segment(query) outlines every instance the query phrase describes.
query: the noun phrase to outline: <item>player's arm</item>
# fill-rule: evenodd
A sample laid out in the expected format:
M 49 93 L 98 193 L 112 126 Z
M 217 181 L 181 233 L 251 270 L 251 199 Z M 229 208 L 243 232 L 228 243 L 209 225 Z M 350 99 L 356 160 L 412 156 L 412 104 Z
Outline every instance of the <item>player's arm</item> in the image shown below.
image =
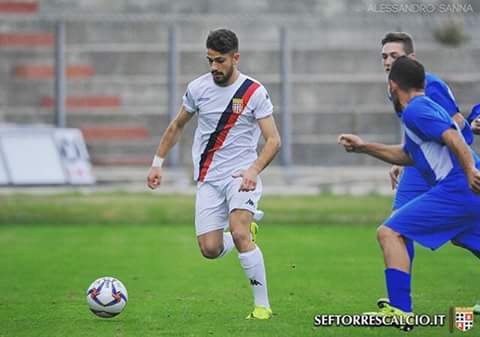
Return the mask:
M 252 166 L 258 173 L 262 172 L 270 163 L 278 152 L 280 148 L 281 144 L 281 139 L 275 123 L 273 115 L 257 120 L 262 133 L 265 143 L 261 151 L 259 156 Z
M 396 189 L 399 182 L 399 178 L 403 170 L 403 166 L 397 165 L 393 165 L 390 169 L 389 174 L 392 190 Z
M 471 152 L 469 148 L 459 134 L 457 130 L 453 129 L 449 129 L 442 133 L 442 140 L 446 145 L 455 155 L 459 161 L 468 179 L 469 185 L 472 190 L 476 193 L 480 193 L 480 171 L 477 170 L 475 166 L 475 162 Z
M 160 186 L 161 182 L 163 161 L 172 147 L 177 143 L 185 126 L 194 114 L 187 112 L 182 104 L 176 116 L 171 122 L 163 134 L 158 147 L 151 167 L 147 179 L 148 188 L 155 189 Z
M 243 178 L 239 191 L 250 191 L 255 190 L 257 177 L 269 164 L 272 161 L 279 150 L 281 145 L 281 139 L 272 114 L 268 116 L 257 120 L 265 142 L 259 155 L 255 162 L 246 170 L 234 176 L 240 176 Z
M 413 165 L 413 161 L 404 150 L 402 144 L 394 145 L 387 145 L 379 143 L 369 143 L 365 142 L 358 136 L 351 134 L 343 134 L 338 137 L 338 143 L 344 146 L 345 150 L 348 152 L 364 153 L 386 162 L 392 164 L 397 165 L 408 166 Z
M 460 128 L 461 129 L 463 129 L 465 126 L 466 121 L 463 115 L 459 112 L 458 112 L 452 116 L 453 119 Z

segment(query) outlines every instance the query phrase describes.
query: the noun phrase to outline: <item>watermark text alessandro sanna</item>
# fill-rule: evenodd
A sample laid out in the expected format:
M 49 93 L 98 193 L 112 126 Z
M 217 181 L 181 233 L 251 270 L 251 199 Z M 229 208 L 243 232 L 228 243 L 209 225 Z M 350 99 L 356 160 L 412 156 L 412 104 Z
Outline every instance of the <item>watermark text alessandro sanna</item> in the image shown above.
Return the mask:
M 314 325 L 316 327 L 329 327 L 333 326 L 342 327 L 367 327 L 390 326 L 402 326 L 406 325 L 415 326 L 445 326 L 447 317 L 447 315 L 439 315 L 417 314 L 403 317 L 397 316 L 384 316 L 364 314 L 318 314 L 313 317 Z
M 418 2 L 420 3 L 370 3 L 367 8 L 367 12 L 373 13 L 394 14 L 400 14 L 404 13 L 415 14 L 424 14 L 422 15 L 431 14 L 466 14 L 475 12 L 473 6 L 469 3 L 424 3 Z

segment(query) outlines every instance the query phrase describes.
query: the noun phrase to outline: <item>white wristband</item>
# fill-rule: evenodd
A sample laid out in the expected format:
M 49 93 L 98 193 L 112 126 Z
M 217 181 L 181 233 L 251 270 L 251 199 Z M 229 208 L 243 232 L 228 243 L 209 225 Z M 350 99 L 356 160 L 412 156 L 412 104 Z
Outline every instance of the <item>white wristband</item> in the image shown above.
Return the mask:
M 156 167 L 161 168 L 163 164 L 164 160 L 165 159 L 160 157 L 156 155 L 155 155 L 152 162 L 152 167 Z

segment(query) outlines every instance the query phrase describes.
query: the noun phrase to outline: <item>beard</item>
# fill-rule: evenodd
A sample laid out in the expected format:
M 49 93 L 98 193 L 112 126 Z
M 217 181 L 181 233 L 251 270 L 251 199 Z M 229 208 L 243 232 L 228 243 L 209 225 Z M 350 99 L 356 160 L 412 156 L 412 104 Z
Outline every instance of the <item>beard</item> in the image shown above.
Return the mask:
M 389 90 L 390 97 L 394 108 L 395 112 L 400 116 L 403 110 L 403 108 L 397 95 L 391 91 Z
M 218 85 L 223 86 L 228 83 L 228 82 L 232 76 L 234 71 L 234 69 L 233 64 L 232 66 L 225 74 L 221 72 L 217 71 L 213 71 L 211 72 L 213 77 L 214 82 Z

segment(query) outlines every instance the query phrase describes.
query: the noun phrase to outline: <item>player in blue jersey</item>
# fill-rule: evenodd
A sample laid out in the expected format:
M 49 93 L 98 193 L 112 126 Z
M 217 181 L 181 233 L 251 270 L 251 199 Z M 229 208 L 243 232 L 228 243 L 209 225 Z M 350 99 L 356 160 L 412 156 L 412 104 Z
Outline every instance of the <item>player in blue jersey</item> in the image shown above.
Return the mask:
M 441 78 L 434 74 L 426 72 L 425 81 L 425 95 L 443 107 L 460 127 L 463 135 L 468 144 L 473 144 L 473 135 L 472 130 L 476 134 L 480 134 L 480 111 L 477 115 L 473 111 L 466 121 L 459 109 L 451 89 Z M 430 186 L 415 167 L 405 167 L 393 165 L 390 171 L 390 177 L 392 188 L 396 190 L 392 208 L 394 212 L 407 203 L 429 190 Z M 388 32 L 381 41 L 382 49 L 381 55 L 383 63 L 384 71 L 388 74 L 394 61 L 401 56 L 408 56 L 409 58 L 416 59 L 413 39 L 408 33 L 402 32 Z M 406 240 L 407 249 L 412 267 L 412 265 L 415 254 L 414 245 L 411 240 Z M 480 311 L 480 303 L 475 307 Z
M 392 209 L 395 211 L 410 201 L 429 190 L 430 186 L 415 167 L 405 167 L 404 170 L 401 166 L 395 165 L 390 169 L 390 176 L 392 189 L 397 189 L 394 199 Z M 426 73 L 425 95 L 443 107 L 462 129 L 462 132 L 468 144 L 471 144 L 473 140 L 473 135 L 468 123 L 466 123 L 464 118 L 459 109 L 451 90 L 445 82 L 437 76 L 430 73 Z M 407 56 L 412 59 L 416 58 L 413 39 L 408 33 L 402 32 L 390 32 L 385 35 L 381 42 L 382 48 L 381 56 L 382 56 L 384 70 L 388 74 L 394 61 L 401 56 Z M 407 240 L 407 247 L 411 262 L 413 262 L 414 256 L 414 247 L 413 242 Z
M 465 142 L 456 123 L 446 110 L 424 94 L 425 70 L 419 62 L 405 56 L 398 58 L 392 65 L 389 75 L 389 90 L 396 113 L 400 113 L 405 131 L 405 142 L 401 145 L 387 145 L 375 143 L 366 143 L 357 135 L 345 134 L 339 136 L 339 142 L 349 152 L 364 153 L 395 165 L 414 166 L 429 185 L 429 190 L 400 208 L 378 228 L 377 237 L 383 252 L 385 263 L 385 277 L 389 299 L 381 303 L 381 309 L 376 315 L 401 318 L 406 322 L 399 327 L 409 331 L 412 327 L 408 320 L 412 313 L 410 261 L 405 241 L 412 240 L 430 249 L 436 249 L 449 241 L 470 251 L 480 259 L 480 159 Z
M 473 136 L 469 124 L 465 120 L 459 109 L 452 92 L 448 85 L 442 79 L 435 75 L 427 72 L 426 75 L 425 95 L 443 107 L 460 127 L 465 138 L 468 144 L 473 143 Z M 415 167 L 406 167 L 401 175 L 402 167 L 394 165 L 390 172 L 392 187 L 397 189 L 392 209 L 394 210 L 398 209 L 413 199 L 429 190 L 430 187 Z M 385 35 L 381 42 L 382 46 L 381 56 L 382 56 L 384 70 L 388 74 L 394 61 L 401 56 L 407 56 L 415 60 L 414 43 L 412 37 L 408 34 L 404 32 L 390 32 Z
M 476 135 L 480 134 L 480 103 L 477 103 L 477 104 L 473 106 L 471 112 L 467 118 L 467 121 L 470 123 L 473 133 L 478 134 Z M 477 300 L 477 303 L 474 305 L 473 310 L 476 315 L 480 315 L 480 304 Z

